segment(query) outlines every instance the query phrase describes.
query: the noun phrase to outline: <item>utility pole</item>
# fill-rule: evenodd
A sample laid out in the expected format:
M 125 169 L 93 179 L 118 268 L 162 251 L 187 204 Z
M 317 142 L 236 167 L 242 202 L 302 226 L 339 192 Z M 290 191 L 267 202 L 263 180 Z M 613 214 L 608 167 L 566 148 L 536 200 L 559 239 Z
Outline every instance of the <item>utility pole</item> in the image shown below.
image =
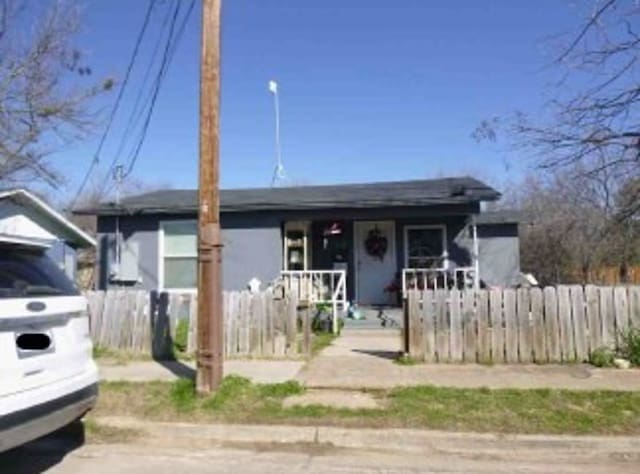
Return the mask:
M 223 347 L 222 300 L 221 269 L 222 251 L 219 212 L 219 102 L 220 80 L 220 18 L 221 0 L 202 0 L 202 25 L 200 99 L 200 150 L 199 173 L 198 272 L 197 379 L 196 386 L 198 394 L 207 394 L 219 387 L 222 377 Z

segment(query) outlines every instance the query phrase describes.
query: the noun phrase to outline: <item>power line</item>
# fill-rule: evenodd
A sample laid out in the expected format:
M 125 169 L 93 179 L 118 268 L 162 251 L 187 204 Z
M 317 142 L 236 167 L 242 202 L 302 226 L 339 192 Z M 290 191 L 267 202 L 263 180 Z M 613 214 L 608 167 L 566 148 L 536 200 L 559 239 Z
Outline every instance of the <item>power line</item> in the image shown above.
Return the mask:
M 137 37 L 131 57 L 121 86 L 108 120 L 107 125 L 104 131 L 91 163 L 74 198 L 71 203 L 70 208 L 74 207 L 78 199 L 88 182 L 94 168 L 98 165 L 101 152 L 112 125 L 124 93 L 143 39 L 147 29 L 156 0 L 150 0 L 148 6 L 142 26 Z
M 107 177 L 110 173 L 110 170 L 114 169 L 117 162 L 132 132 L 135 128 L 150 100 L 152 94 L 148 94 L 143 107 L 141 100 L 144 94 L 145 88 L 153 67 L 156 62 L 156 58 L 162 43 L 160 40 L 164 37 L 166 28 L 172 15 L 169 9 L 166 14 L 161 27 L 161 30 L 152 53 L 151 58 L 146 68 L 144 76 L 128 121 L 125 127 L 124 132 L 117 149 L 114 155 L 107 171 Z
M 174 37 L 173 32 L 181 4 L 179 3 L 175 11 L 170 28 L 169 38 L 166 45 L 163 55 L 163 59 L 157 77 L 146 119 L 143 125 L 138 144 L 130 155 L 130 162 L 124 175 L 125 179 L 132 172 L 138 158 L 146 137 L 162 82 L 174 55 L 181 38 L 186 28 L 186 25 L 195 5 L 195 0 L 192 0 Z

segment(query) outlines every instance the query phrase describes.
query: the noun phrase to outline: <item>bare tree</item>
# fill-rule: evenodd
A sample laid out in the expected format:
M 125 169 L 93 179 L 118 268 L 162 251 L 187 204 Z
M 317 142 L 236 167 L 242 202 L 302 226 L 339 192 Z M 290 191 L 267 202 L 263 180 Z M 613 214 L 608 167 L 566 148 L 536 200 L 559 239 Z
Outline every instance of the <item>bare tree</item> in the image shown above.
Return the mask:
M 593 277 L 601 269 L 616 269 L 622 282 L 626 279 L 629 267 L 640 263 L 640 223 L 634 219 L 618 219 L 619 213 L 625 209 L 629 191 L 634 183 L 619 179 L 606 168 L 597 173 L 587 173 L 579 164 L 547 174 L 532 174 L 505 196 L 510 205 L 519 207 L 527 217 L 528 224 L 522 226 L 520 234 L 521 262 L 523 270 L 534 273 L 543 284 L 598 282 Z
M 112 88 L 114 82 L 110 79 L 97 82 L 91 79 L 91 69 L 82 62 L 82 56 L 74 43 L 79 24 L 78 9 L 69 1 L 35 2 L 23 3 L 16 0 L 0 0 L 0 181 L 3 185 L 39 181 L 55 187 L 63 179 L 48 160 L 52 154 L 72 142 L 86 136 L 95 122 L 95 116 L 90 109 L 91 100 L 97 95 Z
M 498 119 L 484 120 L 474 133 L 475 138 L 495 140 L 498 128 L 506 128 L 519 151 L 528 150 L 533 152 L 540 168 L 549 170 L 579 165 L 584 173 L 596 177 L 604 170 L 617 177 L 640 177 L 640 4 L 635 0 L 593 0 L 589 15 L 563 45 L 552 63 L 562 77 L 552 94 L 556 97 L 548 105 L 549 121 L 536 123 L 523 113 L 516 113 L 512 120 Z M 632 205 L 618 217 L 625 218 L 640 209 L 640 189 L 636 188 L 634 198 L 628 202 Z

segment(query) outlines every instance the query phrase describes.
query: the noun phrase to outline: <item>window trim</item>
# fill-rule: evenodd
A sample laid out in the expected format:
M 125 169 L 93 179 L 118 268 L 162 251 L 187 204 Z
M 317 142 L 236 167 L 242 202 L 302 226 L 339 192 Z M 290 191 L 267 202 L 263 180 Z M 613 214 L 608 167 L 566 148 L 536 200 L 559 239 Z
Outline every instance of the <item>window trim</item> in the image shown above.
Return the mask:
M 448 250 L 447 227 L 445 224 L 430 224 L 428 225 L 408 225 L 404 226 L 403 232 L 404 242 L 404 264 L 405 268 L 409 268 L 409 243 L 408 234 L 410 230 L 435 229 L 442 230 L 442 247 L 443 251 L 441 257 L 446 260 L 448 257 Z
M 167 256 L 165 254 L 165 227 L 174 224 L 195 223 L 196 227 L 196 237 L 197 239 L 198 225 L 198 221 L 195 219 L 175 219 L 173 220 L 163 220 L 159 222 L 158 235 L 158 287 L 159 291 L 174 292 L 180 292 L 189 293 L 197 291 L 197 274 L 196 277 L 196 287 L 178 288 L 165 288 L 164 273 L 165 268 L 164 261 Z M 169 258 L 190 258 L 195 257 L 197 262 L 197 244 L 196 247 L 195 255 L 170 255 Z

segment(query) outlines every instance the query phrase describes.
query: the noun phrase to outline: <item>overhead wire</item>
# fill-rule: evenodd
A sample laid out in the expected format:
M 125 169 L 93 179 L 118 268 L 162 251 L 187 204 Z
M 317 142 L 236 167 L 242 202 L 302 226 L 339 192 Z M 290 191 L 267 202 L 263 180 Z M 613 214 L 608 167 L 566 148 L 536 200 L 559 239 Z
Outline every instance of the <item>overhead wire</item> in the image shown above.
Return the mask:
M 95 167 L 99 164 L 100 158 L 100 154 L 108 136 L 123 97 L 139 52 L 142 43 L 148 27 L 153 9 L 157 0 L 149 0 L 149 2 L 142 25 L 136 39 L 129 63 L 128 64 L 122 84 L 108 118 L 107 124 L 100 139 L 99 143 L 89 167 L 86 172 L 76 193 L 70 204 L 70 208 L 73 209 L 87 184 Z
M 138 142 L 130 154 L 128 159 L 129 163 L 124 174 L 125 178 L 131 174 L 139 157 L 141 149 L 144 144 L 162 83 L 186 28 L 187 23 L 195 6 L 195 0 L 192 0 L 185 13 L 179 26 L 174 35 L 175 24 L 179 15 L 179 6 L 175 11 L 171 21 L 169 38 L 163 53 L 162 62 L 154 85 L 153 92 L 145 121 L 142 127 Z
M 171 18 L 171 10 L 168 10 L 162 23 L 161 30 L 152 53 L 146 69 L 133 107 L 117 149 L 109 165 L 107 175 L 115 168 L 119 158 L 123 152 L 126 144 L 147 106 L 142 104 L 148 104 L 152 94 L 147 94 L 147 98 L 143 102 L 142 99 L 152 70 L 156 62 L 156 59 L 162 43 L 161 39 L 165 36 L 165 32 Z M 108 182 L 105 179 L 104 183 Z

